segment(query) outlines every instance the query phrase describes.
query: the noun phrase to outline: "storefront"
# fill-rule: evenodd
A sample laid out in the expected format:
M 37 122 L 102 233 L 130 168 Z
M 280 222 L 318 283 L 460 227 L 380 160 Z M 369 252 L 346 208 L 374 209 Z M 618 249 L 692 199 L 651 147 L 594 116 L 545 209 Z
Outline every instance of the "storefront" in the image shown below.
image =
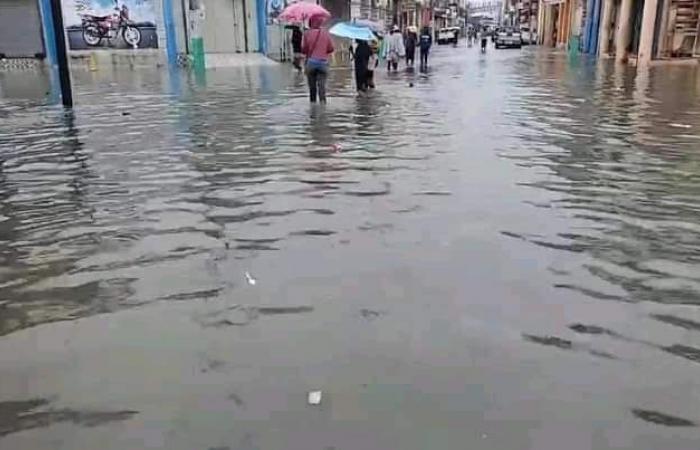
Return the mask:
M 255 0 L 203 0 L 205 8 L 205 18 L 203 30 L 204 45 L 206 53 L 233 53 L 256 52 L 260 50 L 257 27 L 257 9 Z
M 540 9 L 541 13 L 541 24 L 539 27 L 543 32 L 538 36 L 540 44 L 545 46 L 552 47 L 556 46 L 558 42 L 559 27 L 561 8 L 562 3 L 561 0 L 544 0 Z
M 114 2 L 102 0 L 61 0 L 62 4 L 69 51 L 114 51 L 118 54 L 120 50 L 151 50 L 151 54 L 165 54 L 167 48 L 168 58 L 172 57 L 171 53 L 188 53 L 191 35 L 191 13 L 203 6 L 204 11 L 201 29 L 205 53 L 223 53 L 228 54 L 260 51 L 258 23 L 258 0 L 118 0 Z M 100 16 L 110 16 L 111 25 L 106 25 L 106 21 L 100 20 Z M 129 26 L 125 26 L 119 15 L 128 17 Z M 99 17 L 94 20 L 89 17 Z
M 0 0 L 0 57 L 9 58 L 43 58 L 45 53 L 42 35 L 41 18 L 37 0 Z
M 655 58 L 664 58 L 695 57 L 700 56 L 700 40 L 698 34 L 700 27 L 700 2 L 693 0 L 659 0 L 657 14 L 658 23 L 655 30 L 654 52 Z
M 538 39 L 540 44 L 553 47 L 567 46 L 572 30 L 572 20 L 576 13 L 577 2 L 574 0 L 543 0 L 540 11 L 540 28 L 542 32 Z
M 67 46 L 70 51 L 102 51 L 106 52 L 125 49 L 137 50 L 164 48 L 164 34 L 162 28 L 162 9 L 161 0 L 119 0 L 115 3 L 98 0 L 62 0 L 63 19 L 66 33 Z

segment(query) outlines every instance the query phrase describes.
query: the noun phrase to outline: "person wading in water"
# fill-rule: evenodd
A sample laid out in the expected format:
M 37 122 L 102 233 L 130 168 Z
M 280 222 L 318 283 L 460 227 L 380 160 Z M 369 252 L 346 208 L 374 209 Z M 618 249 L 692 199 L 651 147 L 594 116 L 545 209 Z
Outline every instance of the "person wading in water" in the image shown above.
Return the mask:
M 292 35 L 291 40 L 293 51 L 293 66 L 301 72 L 303 68 L 302 63 L 303 58 L 302 49 L 303 34 L 299 26 L 294 25 L 292 29 Z
M 406 62 L 407 67 L 413 67 L 415 60 L 415 55 L 417 40 L 416 30 L 412 27 L 408 27 L 408 28 L 405 40 Z
M 324 17 L 317 15 L 309 18 L 309 23 L 310 29 L 303 34 L 302 51 L 307 60 L 306 65 L 306 71 L 309 88 L 310 102 L 315 103 L 318 97 L 321 103 L 326 103 L 326 83 L 328 72 L 328 60 L 330 56 L 334 51 L 333 43 L 330 35 L 327 30 L 321 28 L 324 21 Z
M 429 29 L 426 25 L 422 30 L 419 40 L 420 49 L 421 67 L 423 70 L 427 69 L 429 52 L 432 45 L 432 37 Z
M 368 74 L 369 62 L 372 52 L 371 48 L 367 42 L 363 40 L 356 40 L 357 45 L 353 53 L 354 67 L 355 71 L 356 87 L 358 94 L 366 92 L 369 86 Z

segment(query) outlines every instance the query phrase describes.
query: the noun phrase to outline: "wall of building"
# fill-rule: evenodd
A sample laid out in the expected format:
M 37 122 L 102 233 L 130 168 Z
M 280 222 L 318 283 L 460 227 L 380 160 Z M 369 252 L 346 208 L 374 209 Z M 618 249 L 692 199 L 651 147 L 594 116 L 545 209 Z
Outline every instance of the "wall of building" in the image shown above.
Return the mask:
M 698 35 L 700 16 L 700 3 L 693 0 L 659 0 L 660 12 L 656 16 L 660 23 L 656 28 L 655 38 L 656 48 L 655 56 L 661 58 L 688 57 L 700 55 L 700 39 Z
M 32 57 L 41 56 L 45 53 L 42 35 L 41 17 L 39 11 L 37 0 L 0 0 L 0 53 L 8 58 L 21 57 Z
M 700 56 L 700 2 L 693 0 L 600 0 L 600 23 L 597 30 L 598 52 L 604 54 L 614 54 L 619 61 L 625 61 L 630 58 L 637 59 L 638 63 L 644 64 L 654 59 L 687 58 Z M 586 26 L 595 26 L 589 22 Z

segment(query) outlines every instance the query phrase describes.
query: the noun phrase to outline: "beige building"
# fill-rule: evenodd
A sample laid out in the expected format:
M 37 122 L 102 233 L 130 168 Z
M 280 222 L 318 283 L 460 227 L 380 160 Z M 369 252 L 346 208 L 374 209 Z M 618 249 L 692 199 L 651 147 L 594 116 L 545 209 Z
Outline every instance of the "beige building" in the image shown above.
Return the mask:
M 540 45 L 555 47 L 563 47 L 568 45 L 572 32 L 572 22 L 576 16 L 578 0 L 540 0 L 538 11 L 538 23 L 537 30 L 540 31 L 537 37 Z
M 695 58 L 700 56 L 700 43 L 698 38 L 700 23 L 700 3 L 696 0 L 600 0 L 601 4 L 598 47 L 598 54 L 609 55 L 621 62 L 631 60 L 641 64 L 646 64 L 653 60 L 680 58 Z

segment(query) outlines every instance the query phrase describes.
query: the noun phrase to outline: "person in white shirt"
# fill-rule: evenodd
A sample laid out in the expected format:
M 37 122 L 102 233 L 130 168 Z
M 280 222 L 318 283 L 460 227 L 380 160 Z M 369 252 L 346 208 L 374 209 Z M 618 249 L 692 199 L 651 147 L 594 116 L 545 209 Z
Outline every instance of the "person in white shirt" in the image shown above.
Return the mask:
M 387 40 L 385 50 L 385 56 L 388 62 L 388 71 L 392 70 L 397 71 L 399 60 L 405 56 L 405 50 L 403 37 L 398 26 L 394 25 L 390 35 L 386 38 Z

